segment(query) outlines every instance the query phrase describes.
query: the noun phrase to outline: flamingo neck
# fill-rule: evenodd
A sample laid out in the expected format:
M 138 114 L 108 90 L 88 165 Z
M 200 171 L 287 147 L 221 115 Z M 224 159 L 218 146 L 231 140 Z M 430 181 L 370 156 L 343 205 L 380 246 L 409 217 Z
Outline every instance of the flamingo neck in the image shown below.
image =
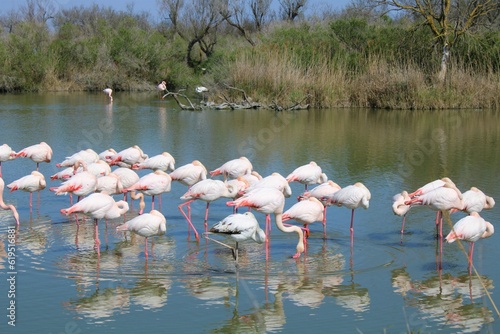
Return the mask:
M 298 233 L 299 239 L 297 246 L 297 254 L 299 254 L 303 253 L 305 248 L 304 245 L 303 232 L 301 228 L 295 225 L 285 226 L 283 224 L 282 216 L 282 212 L 278 212 L 280 213 L 275 213 L 275 217 L 276 225 L 280 231 L 287 233 L 294 232 Z

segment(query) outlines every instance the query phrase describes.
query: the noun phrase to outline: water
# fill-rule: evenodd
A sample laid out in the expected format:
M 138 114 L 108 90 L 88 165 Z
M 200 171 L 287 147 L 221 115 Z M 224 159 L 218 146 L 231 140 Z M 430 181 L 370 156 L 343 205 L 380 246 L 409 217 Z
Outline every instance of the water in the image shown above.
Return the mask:
M 333 328 L 340 332 L 494 332 L 498 322 L 495 307 L 500 301 L 494 288 L 500 277 L 496 256 L 500 248 L 496 235 L 477 243 L 473 260 L 478 273 L 469 277 L 465 255 L 457 243 L 443 245 L 442 270 L 437 265 L 439 244 L 434 236 L 434 212 L 425 208 L 413 208 L 408 215 L 405 233 L 400 244 L 401 219 L 391 212 L 391 197 L 404 189 L 413 190 L 432 180 L 448 175 L 463 192 L 474 185 L 498 201 L 500 194 L 498 183 L 500 153 L 498 117 L 497 112 L 469 110 L 427 111 L 314 110 L 277 113 L 269 110 L 207 111 L 180 111 L 172 101 L 161 101 L 153 94 L 116 94 L 112 105 L 100 94 L 66 93 L 35 95 L 2 95 L 0 109 L 2 121 L 1 144 L 8 143 L 15 151 L 45 140 L 54 150 L 53 162 L 40 164 L 40 169 L 47 179 L 47 188 L 34 196 L 34 206 L 30 213 L 28 193 L 3 191 L 5 202 L 17 205 L 22 224 L 15 232 L 15 296 L 9 296 L 8 237 L 14 222 L 9 212 L 0 210 L 0 298 L 1 310 L 0 332 L 14 332 L 9 323 L 9 303 L 15 301 L 15 330 L 24 333 L 94 333 L 152 331 L 185 332 L 275 332 L 324 331 Z M 332 180 L 343 186 L 361 181 L 370 189 L 372 196 L 368 210 L 356 209 L 354 242 L 351 248 L 349 233 L 350 209 L 329 207 L 326 241 L 320 223 L 312 224 L 307 253 L 297 260 L 291 258 L 297 242 L 296 235 L 283 234 L 273 226 L 269 259 L 267 263 L 263 245 L 248 243 L 241 245 L 239 269 L 235 267 L 230 251 L 212 242 L 188 238 L 187 225 L 177 208 L 186 187 L 177 183 L 162 197 L 161 210 L 167 218 L 167 234 L 155 240 L 154 253 L 146 262 L 141 237 L 116 233 L 115 229 L 125 218 L 99 223 L 100 257 L 94 249 L 93 227 L 90 221 L 77 225 L 58 211 L 69 206 L 69 197 L 55 195 L 47 189 L 60 183 L 47 178 L 58 171 L 54 164 L 82 149 L 91 148 L 99 153 L 111 147 L 118 151 L 137 144 L 150 156 L 167 151 L 175 157 L 177 168 L 198 158 L 210 171 L 239 156 L 247 156 L 261 175 L 279 172 L 285 176 L 298 166 L 315 160 Z M 1 164 L 6 184 L 28 174 L 37 167 L 30 159 L 17 159 Z M 232 213 L 221 199 L 210 206 L 210 225 Z M 201 231 L 205 204 L 192 203 L 194 223 Z M 291 183 L 293 194 L 284 207 L 289 208 L 303 189 L 303 185 Z M 500 216 L 497 207 L 481 214 L 486 220 L 496 223 Z M 465 215 L 457 212 L 450 217 L 454 223 Z M 137 215 L 137 203 L 126 219 Z M 264 215 L 256 214 L 263 228 Z M 147 212 L 152 201 L 147 197 Z M 445 234 L 451 229 L 445 222 Z

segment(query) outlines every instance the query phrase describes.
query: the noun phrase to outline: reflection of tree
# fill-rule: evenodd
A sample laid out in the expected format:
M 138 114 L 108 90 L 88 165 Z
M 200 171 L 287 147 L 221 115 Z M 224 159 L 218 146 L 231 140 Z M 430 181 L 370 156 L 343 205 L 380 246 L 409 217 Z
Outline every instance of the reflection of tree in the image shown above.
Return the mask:
M 480 330 L 483 325 L 493 321 L 492 312 L 480 303 L 475 303 L 474 300 L 480 299 L 485 293 L 482 284 L 490 291 L 493 287 L 493 281 L 485 276 L 479 277 L 466 275 L 458 277 L 454 277 L 450 274 L 437 274 L 427 279 L 420 281 L 412 281 L 409 275 L 403 267 L 392 271 L 392 284 L 396 291 L 404 296 L 405 303 L 409 306 L 416 307 L 421 313 L 421 318 L 427 320 L 445 324 L 453 328 L 458 328 L 465 332 L 476 332 Z M 469 299 L 469 304 L 464 302 Z

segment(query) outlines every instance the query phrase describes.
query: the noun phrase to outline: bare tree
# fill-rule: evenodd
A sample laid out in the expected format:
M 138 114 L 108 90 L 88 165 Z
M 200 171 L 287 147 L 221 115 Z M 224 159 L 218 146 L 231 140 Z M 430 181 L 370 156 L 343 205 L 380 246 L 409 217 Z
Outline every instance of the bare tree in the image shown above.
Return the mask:
M 292 21 L 297 17 L 302 14 L 307 3 L 307 0 L 279 0 L 280 8 L 282 15 L 285 20 Z
M 492 17 L 498 17 L 500 11 L 498 0 L 436 0 L 432 1 L 428 0 L 370 0 L 378 5 L 388 6 L 389 10 L 400 11 L 405 11 L 411 13 L 414 17 L 418 18 L 430 29 L 436 40 L 437 44 L 442 46 L 441 64 L 438 79 L 444 81 L 447 71 L 447 67 L 450 51 L 457 42 L 461 36 L 471 31 L 475 27 L 492 20 Z
M 267 19 L 270 12 L 271 0 L 250 0 L 250 7 L 253 19 L 255 26 L 258 31 L 261 31 Z
M 22 14 L 27 21 L 39 23 L 46 24 L 49 19 L 53 19 L 56 12 L 56 9 L 52 0 L 26 0 L 26 4 L 20 8 Z
M 18 11 L 12 10 L 0 17 L 0 22 L 1 26 L 5 28 L 8 33 L 12 33 L 14 29 L 14 28 L 18 23 L 22 21 L 21 17 Z

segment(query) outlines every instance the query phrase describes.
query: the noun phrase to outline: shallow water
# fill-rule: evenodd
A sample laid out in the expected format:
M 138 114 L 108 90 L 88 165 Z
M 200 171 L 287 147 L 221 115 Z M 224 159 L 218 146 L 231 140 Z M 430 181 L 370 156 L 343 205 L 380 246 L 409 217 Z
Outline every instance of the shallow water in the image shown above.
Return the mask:
M 47 188 L 34 196 L 34 207 L 30 210 L 28 193 L 4 191 L 4 200 L 17 206 L 22 224 L 15 230 L 15 268 L 10 270 L 8 260 L 9 236 L 15 223 L 8 211 L 0 211 L 0 308 L 4 314 L 0 323 L 0 332 L 10 331 L 8 303 L 15 302 L 15 330 L 25 333 L 79 333 L 156 331 L 181 332 L 277 332 L 322 331 L 334 328 L 341 332 L 496 332 L 498 316 L 495 306 L 500 300 L 494 290 L 500 274 L 496 259 L 500 246 L 495 235 L 476 244 L 473 260 L 478 274 L 468 275 L 466 256 L 457 243 L 443 245 L 442 266 L 439 270 L 439 241 L 435 238 L 434 211 L 421 207 L 413 208 L 408 215 L 405 233 L 401 242 L 401 219 L 391 212 L 392 196 L 404 189 L 413 190 L 430 181 L 448 175 L 463 192 L 473 185 L 499 200 L 500 131 L 497 112 L 467 110 L 433 111 L 378 111 L 343 109 L 278 112 L 263 110 L 214 111 L 180 111 L 172 101 L 160 100 L 153 94 L 115 94 L 115 101 L 110 105 L 101 94 L 65 94 L 1 95 L 0 111 L 2 121 L 1 144 L 8 143 L 15 151 L 45 140 L 54 150 L 53 162 L 40 164 L 40 170 L 47 179 Z M 361 181 L 371 190 L 370 209 L 356 209 L 352 247 L 349 234 L 350 209 L 334 207 L 328 208 L 327 239 L 323 239 L 322 224 L 313 223 L 306 253 L 296 260 L 290 257 L 295 252 L 296 236 L 282 233 L 273 226 L 268 261 L 263 245 L 243 243 L 237 269 L 228 249 L 203 239 L 199 242 L 187 235 L 187 224 L 177 208 L 187 187 L 177 183 L 162 198 L 160 209 L 167 218 L 167 234 L 155 239 L 154 252 L 146 262 L 142 237 L 115 232 L 115 227 L 138 214 L 137 203 L 124 218 L 99 223 L 100 255 L 94 250 L 93 227 L 90 221 L 80 224 L 60 214 L 60 209 L 69 207 L 69 196 L 55 196 L 48 188 L 60 184 L 48 178 L 59 170 L 54 164 L 82 149 L 91 148 L 99 153 L 111 147 L 118 151 L 137 144 L 150 156 L 167 151 L 175 157 L 177 168 L 198 158 L 210 171 L 239 156 L 247 156 L 261 176 L 277 172 L 285 176 L 298 166 L 315 160 L 332 180 L 343 187 Z M 3 178 L 7 184 L 29 173 L 37 167 L 30 159 L 18 159 L 2 163 Z M 210 205 L 210 225 L 232 213 L 223 199 Z M 205 204 L 194 202 L 192 206 L 193 219 L 201 231 Z M 285 208 L 291 207 L 304 186 L 292 182 L 293 196 L 287 199 Z M 497 207 L 480 214 L 495 225 L 500 216 Z M 9 294 L 11 275 L 15 278 L 15 297 Z M 465 215 L 457 212 L 450 217 L 453 223 Z M 256 214 L 263 228 L 264 215 Z M 152 198 L 147 198 L 147 212 Z M 445 223 L 444 233 L 451 228 Z

